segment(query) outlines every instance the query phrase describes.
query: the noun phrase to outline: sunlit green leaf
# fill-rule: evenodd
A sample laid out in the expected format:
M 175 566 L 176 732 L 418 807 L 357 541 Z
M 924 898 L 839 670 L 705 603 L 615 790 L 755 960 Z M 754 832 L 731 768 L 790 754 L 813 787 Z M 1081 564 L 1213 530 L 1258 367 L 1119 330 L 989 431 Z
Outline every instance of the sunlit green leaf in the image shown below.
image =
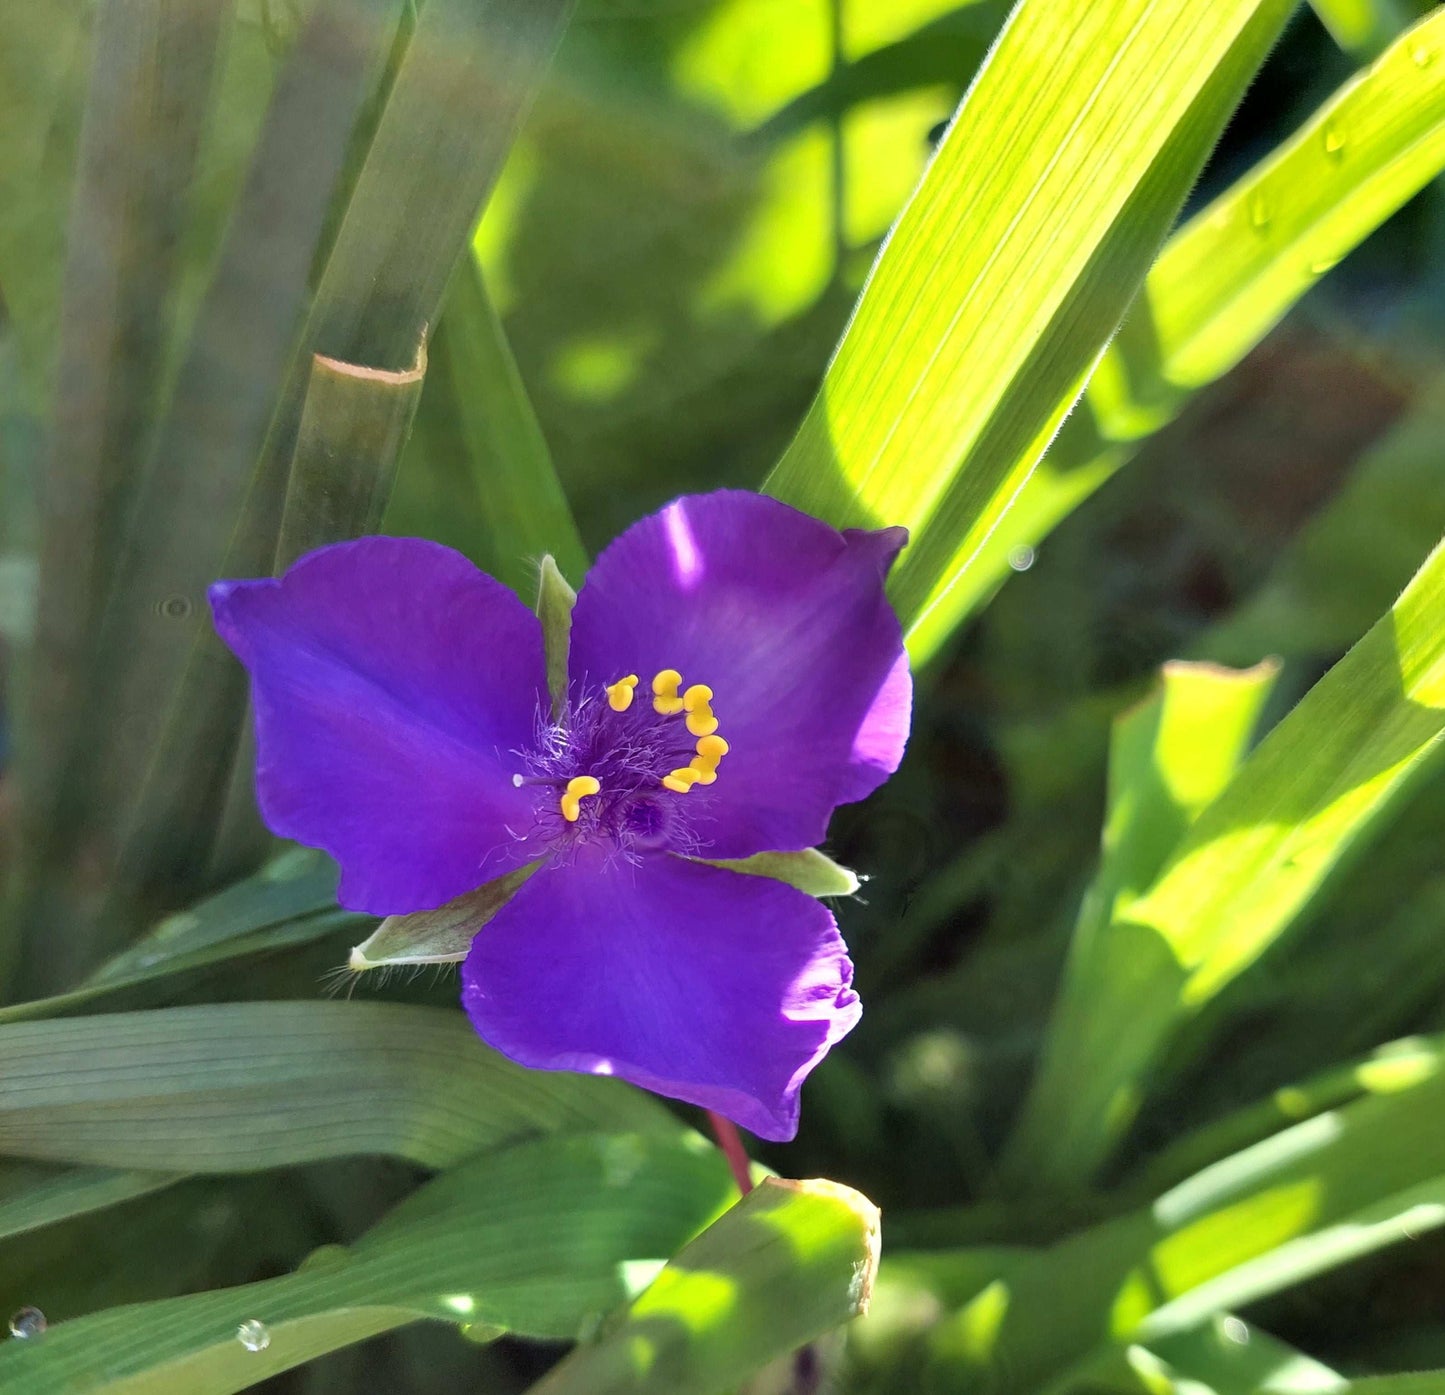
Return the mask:
M 1126 0 L 1079 10 L 1055 0 L 1022 0 L 980 73 L 912 200 L 894 228 L 800 433 L 764 486 L 771 493 L 841 525 L 909 525 L 913 540 L 893 573 L 891 590 L 910 634 L 991 532 L 1057 429 L 1144 274 L 1222 125 L 1288 14 L 1289 4 L 1246 0 Z
M 730 1389 L 755 1370 L 867 1310 L 878 1260 L 879 1220 L 877 1209 L 857 1192 L 826 1181 L 789 1181 L 769 1177 L 679 1252 L 634 1302 L 624 1319 L 597 1342 L 581 1346 L 534 1388 L 534 1395 L 701 1395 Z
M 998 527 L 971 558 L 960 550 L 956 564 L 941 574 L 929 609 L 910 632 L 910 649 L 917 660 L 933 654 L 958 623 L 989 597 L 1010 573 L 1010 554 L 1032 547 L 1131 457 L 1135 443 L 1174 416 L 1191 391 L 1234 366 L 1310 287 L 1445 167 L 1445 61 L 1445 16 L 1436 14 L 1402 37 L 1381 59 L 1334 94 L 1288 142 L 1200 212 L 1167 243 L 1117 338 L 1106 352 L 1083 399 Z
M 1222 793 L 1194 822 L 1155 882 L 1088 941 L 1076 945 L 1041 1069 L 1009 1157 L 1019 1185 L 1079 1185 L 1093 1172 L 1132 1120 L 1158 1054 L 1173 1032 L 1264 952 L 1306 912 L 1328 874 L 1403 794 L 1445 731 L 1445 546 L 1435 551 L 1394 607 L 1268 736 Z

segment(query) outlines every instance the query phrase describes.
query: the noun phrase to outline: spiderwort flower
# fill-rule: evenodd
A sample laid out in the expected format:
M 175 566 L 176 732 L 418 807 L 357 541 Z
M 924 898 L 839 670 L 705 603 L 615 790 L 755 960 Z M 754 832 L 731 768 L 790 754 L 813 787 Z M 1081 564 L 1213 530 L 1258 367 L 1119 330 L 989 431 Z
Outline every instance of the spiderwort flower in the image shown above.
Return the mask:
M 680 499 L 627 530 L 600 556 L 575 602 L 565 711 L 550 708 L 540 622 L 511 592 L 450 549 L 422 540 L 371 536 L 307 554 L 279 580 L 221 581 L 210 590 L 218 632 L 251 673 L 258 743 L 257 794 L 264 818 L 277 834 L 327 849 L 342 865 L 341 904 L 383 916 L 435 908 L 529 863 L 538 868 L 475 938 L 463 968 L 463 1004 L 480 1036 L 524 1066 L 619 1075 L 652 1090 L 716 1110 L 769 1140 L 795 1135 L 802 1079 L 860 1017 L 850 961 L 829 910 L 789 884 L 700 862 L 817 845 L 836 806 L 868 795 L 897 767 L 908 733 L 912 688 L 898 622 L 883 594 L 884 574 L 907 537 L 903 529 L 840 532 L 779 502 L 748 493 L 722 492 Z

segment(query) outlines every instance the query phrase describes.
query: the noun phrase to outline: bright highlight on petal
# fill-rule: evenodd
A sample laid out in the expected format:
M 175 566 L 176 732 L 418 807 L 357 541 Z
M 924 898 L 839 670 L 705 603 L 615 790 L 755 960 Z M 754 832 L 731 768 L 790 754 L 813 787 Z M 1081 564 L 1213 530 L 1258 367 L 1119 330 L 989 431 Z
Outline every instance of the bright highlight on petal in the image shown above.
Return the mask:
M 601 787 L 600 782 L 593 776 L 579 776 L 571 779 L 559 801 L 562 814 L 569 823 L 575 823 L 580 815 L 580 802 L 582 798 L 598 794 Z
M 635 690 L 639 682 L 639 677 L 635 674 L 630 674 L 605 688 L 609 704 L 613 711 L 620 712 L 627 711 L 632 705 L 635 695 Z

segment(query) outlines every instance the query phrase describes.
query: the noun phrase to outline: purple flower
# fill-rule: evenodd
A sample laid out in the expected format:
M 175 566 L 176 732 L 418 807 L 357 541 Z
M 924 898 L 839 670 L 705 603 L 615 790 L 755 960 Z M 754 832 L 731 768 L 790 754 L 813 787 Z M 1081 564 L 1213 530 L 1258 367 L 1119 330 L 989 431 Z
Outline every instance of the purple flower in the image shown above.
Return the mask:
M 481 1037 L 524 1066 L 619 1075 L 657 1092 L 717 1110 L 766 1139 L 794 1136 L 802 1079 L 860 1017 L 848 954 L 829 910 L 789 884 L 696 861 L 809 848 L 822 840 L 834 807 L 867 796 L 897 767 L 908 733 L 912 688 L 898 622 L 883 594 L 884 574 L 907 537 L 903 529 L 839 532 L 776 501 L 744 492 L 682 498 L 623 533 L 594 565 L 573 611 L 567 710 L 553 718 L 538 619 L 508 590 L 447 547 L 415 539 L 370 537 L 306 555 L 281 579 L 218 582 L 210 591 L 218 632 L 251 672 L 258 742 L 257 795 L 274 832 L 328 850 L 342 865 L 341 902 L 383 916 L 438 907 L 505 873 L 536 863 L 537 870 L 475 938 L 463 968 L 463 1003 Z

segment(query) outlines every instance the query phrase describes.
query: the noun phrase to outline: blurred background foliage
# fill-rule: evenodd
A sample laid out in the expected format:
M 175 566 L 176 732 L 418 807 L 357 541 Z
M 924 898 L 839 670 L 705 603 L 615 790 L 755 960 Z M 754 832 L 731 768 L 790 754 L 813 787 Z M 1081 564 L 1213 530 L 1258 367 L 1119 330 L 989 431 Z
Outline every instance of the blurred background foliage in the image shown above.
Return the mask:
M 534 1132 L 635 1128 L 659 1230 L 615 1255 L 599 1239 L 627 1229 L 600 1203 L 574 1221 L 586 1255 L 534 1256 L 539 1273 L 596 1289 L 466 1322 L 408 1291 L 394 1318 L 320 1341 L 321 1358 L 268 1384 L 277 1392 L 523 1390 L 633 1291 L 609 1265 L 666 1256 L 717 1213 L 726 1188 L 648 1105 L 620 1092 L 535 1102 L 522 1084 L 470 1078 L 464 1032 L 439 1079 L 379 1089 L 384 1059 L 330 1076 L 303 1064 L 345 1049 L 325 1036 L 223 1080 L 203 1026 L 167 1017 L 129 1043 L 118 1009 L 322 998 L 368 921 L 334 909 L 328 869 L 294 851 L 228 892 L 268 852 L 252 814 L 237 676 L 206 649 L 197 587 L 216 574 L 262 574 L 314 542 L 375 526 L 444 540 L 525 592 L 546 549 L 571 577 L 627 523 L 683 491 L 759 486 L 798 429 L 878 251 L 1008 13 L 990 0 L 580 0 L 552 57 L 566 6 L 310 0 L 175 0 L 138 5 L 57 0 L 0 13 L 0 630 L 7 701 L 0 719 L 0 868 L 7 880 L 0 1060 L 14 1081 L 32 1055 L 65 1089 L 37 1103 L 0 1082 L 0 1304 L 40 1306 L 52 1320 L 282 1276 L 367 1232 L 422 1180 Z M 872 801 L 839 811 L 828 851 L 868 880 L 837 912 L 855 956 L 866 1016 L 809 1083 L 798 1143 L 765 1156 L 784 1175 L 835 1178 L 882 1207 L 886 1249 L 872 1316 L 811 1356 L 838 1390 L 1319 1390 L 1383 1372 L 1445 1367 L 1445 1158 L 1436 1072 L 1445 1017 L 1445 779 L 1430 753 L 1291 924 L 1167 1038 L 1142 1096 L 1085 1168 L 1072 1169 L 1034 1080 L 1091 902 L 1107 890 L 1141 768 L 1224 788 L 1257 727 L 1268 731 L 1378 621 L 1445 532 L 1445 199 L 1429 182 L 1220 380 L 1161 408 L 1056 507 L 1003 515 L 970 622 L 930 643 L 906 765 Z M 1410 0 L 1323 0 L 1295 12 L 1189 196 L 1190 213 L 1223 194 L 1425 11 Z M 487 1110 L 417 1141 L 422 1100 L 515 1088 L 521 1125 L 501 1127 Z M 364 1011 L 375 997 L 451 1014 L 455 979 L 436 975 L 347 985 Z M 312 350 L 391 375 L 360 390 L 371 417 L 313 392 Z M 600 1165 L 563 1139 L 533 1165 L 565 1213 Z M 134 1312 L 71 1343 L 165 1342 L 171 1316 Z M 323 1140 L 301 1151 L 265 1144 L 286 1093 Z M 1229 728 L 1221 677 L 1174 659 L 1257 670 Z M 240 1388 L 200 1350 L 191 1376 L 126 1390 Z M 1073 427 L 1109 415 L 1106 373 L 1045 461 L 1071 461 Z M 177 1120 L 201 1136 L 231 1120 L 210 1161 L 177 1148 Z M 339 449 L 377 461 L 374 479 L 316 473 Z M 790 1357 L 750 1389 L 818 1389 Z M 526 1217 L 485 1243 L 542 1251 Z M 16 1359 L 0 1389 L 42 1390 Z M 393 1216 L 356 1253 L 385 1258 Z

